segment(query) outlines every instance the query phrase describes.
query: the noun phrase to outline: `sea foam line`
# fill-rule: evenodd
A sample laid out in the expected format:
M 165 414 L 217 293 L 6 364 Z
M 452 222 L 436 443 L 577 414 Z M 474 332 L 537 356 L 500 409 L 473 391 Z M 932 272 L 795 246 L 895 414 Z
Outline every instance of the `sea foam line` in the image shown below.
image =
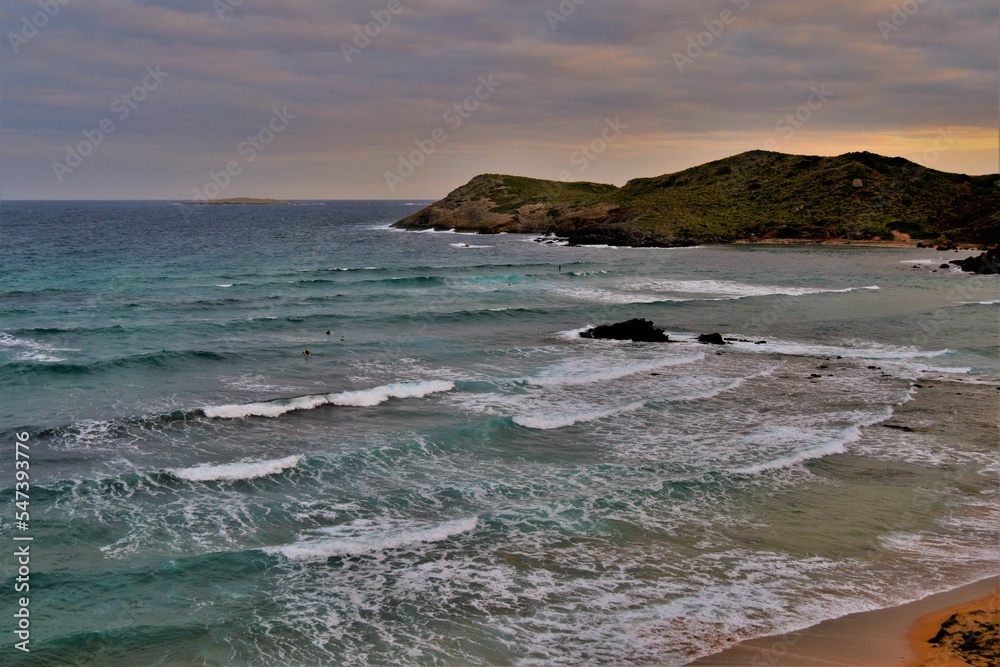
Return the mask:
M 273 475 L 294 467 L 300 462 L 302 456 L 291 456 L 281 459 L 247 462 L 241 462 L 219 465 L 206 465 L 187 468 L 170 469 L 166 471 L 176 477 L 189 481 L 202 482 L 248 480 Z
M 516 415 L 511 420 L 516 424 L 526 428 L 538 430 L 552 430 L 567 427 L 579 423 L 589 422 L 639 410 L 645 406 L 645 401 L 640 401 L 621 406 L 616 406 L 598 410 L 563 413 L 541 416 Z
M 584 359 L 581 365 L 565 364 L 550 369 L 537 376 L 524 378 L 523 381 L 528 384 L 545 387 L 588 384 L 596 382 L 615 380 L 639 373 L 647 372 L 673 366 L 691 364 L 705 360 L 705 354 L 700 352 L 692 355 L 672 358 L 654 360 L 642 363 L 625 364 L 595 371 L 593 369 L 594 359 Z
M 475 529 L 478 525 L 478 516 L 430 525 L 402 527 L 383 526 L 364 521 L 312 531 L 313 535 L 290 545 L 264 548 L 265 552 L 297 561 L 323 560 L 338 556 L 356 556 L 378 553 L 423 544 L 440 542 Z
M 783 286 L 757 285 L 733 281 L 717 280 L 653 280 L 644 282 L 624 284 L 622 289 L 663 291 L 696 294 L 708 294 L 719 295 L 726 299 L 739 299 L 751 297 L 780 295 L 793 297 L 829 293 L 848 293 L 859 290 L 875 291 L 882 289 L 876 285 L 839 289 Z
M 434 393 L 451 391 L 455 386 L 453 382 L 441 381 L 395 383 L 363 390 L 302 396 L 293 398 L 253 403 L 202 407 L 202 413 L 209 418 L 232 419 L 255 416 L 260 417 L 276 418 L 290 411 L 309 410 L 326 405 L 361 407 L 373 407 L 394 398 L 420 398 Z

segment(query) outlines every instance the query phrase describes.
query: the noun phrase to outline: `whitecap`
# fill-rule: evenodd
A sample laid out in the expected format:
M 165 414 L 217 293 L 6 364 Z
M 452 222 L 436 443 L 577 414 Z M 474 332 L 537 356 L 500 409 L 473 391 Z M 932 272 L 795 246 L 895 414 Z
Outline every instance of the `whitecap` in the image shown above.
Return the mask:
M 170 474 L 185 480 L 198 482 L 246 480 L 273 475 L 294 467 L 300 462 L 301 456 L 290 456 L 282 459 L 233 463 L 220 465 L 209 465 L 167 470 Z
M 451 391 L 455 386 L 453 382 L 441 381 L 425 381 L 423 382 L 403 382 L 361 390 L 336 393 L 311 395 L 261 402 L 203 407 L 202 412 L 206 417 L 228 419 L 244 418 L 252 416 L 274 418 L 291 411 L 308 410 L 327 405 L 362 407 L 372 407 L 394 398 L 420 398 L 434 393 Z
M 346 557 L 380 553 L 385 551 L 398 550 L 419 545 L 436 543 L 473 530 L 478 526 L 478 516 L 435 524 L 380 524 L 369 521 L 358 521 L 342 526 L 337 526 L 310 531 L 304 539 L 289 545 L 265 548 L 266 553 L 281 555 L 291 560 L 301 561 L 322 560 L 337 556 Z

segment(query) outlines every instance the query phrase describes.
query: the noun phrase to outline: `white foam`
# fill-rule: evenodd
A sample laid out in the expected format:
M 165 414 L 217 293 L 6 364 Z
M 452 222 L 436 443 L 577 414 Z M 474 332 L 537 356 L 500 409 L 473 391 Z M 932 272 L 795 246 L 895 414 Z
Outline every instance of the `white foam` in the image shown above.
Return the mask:
M 374 406 L 393 398 L 420 398 L 434 393 L 451 391 L 455 386 L 453 382 L 445 381 L 428 381 L 424 382 L 413 382 L 392 384 L 371 389 L 329 395 L 331 404 L 341 406 L 368 407 Z
M 58 352 L 75 351 L 80 351 L 74 348 L 60 348 L 30 339 L 16 337 L 5 332 L 0 332 L 0 347 L 13 348 L 17 361 L 31 361 L 43 363 L 49 363 L 65 361 L 65 357 L 60 357 L 52 353 Z
M 474 245 L 463 243 L 453 243 L 448 245 L 452 247 L 458 248 L 475 249 L 483 249 L 492 248 L 495 246 L 483 245 Z
M 529 384 L 546 387 L 570 385 L 578 385 L 610 381 L 636 374 L 673 366 L 700 362 L 706 358 L 703 352 L 691 355 L 669 358 L 664 358 L 640 362 L 624 363 L 594 370 L 599 365 L 594 359 L 588 358 L 560 363 L 545 370 L 537 376 L 523 379 Z
M 273 475 L 295 466 L 300 462 L 301 456 L 292 456 L 281 459 L 249 462 L 242 462 L 220 465 L 194 467 L 168 470 L 171 474 L 182 479 L 200 482 L 246 480 Z
M 1000 300 L 994 300 L 990 301 L 966 302 L 960 302 L 960 305 L 983 305 L 985 306 L 1000 305 Z
M 229 288 L 233 287 L 233 284 L 216 284 L 215 287 L 222 288 Z
M 291 411 L 312 409 L 325 405 L 364 407 L 372 407 L 394 398 L 420 398 L 434 393 L 451 391 L 454 387 L 454 382 L 438 381 L 396 383 L 364 390 L 304 396 L 265 402 L 215 406 L 209 406 L 201 409 L 205 416 L 211 418 L 233 419 L 253 416 L 275 418 Z
M 806 461 L 836 454 L 842 454 L 847 452 L 846 445 L 861 438 L 861 432 L 859 426 L 851 426 L 842 430 L 838 436 L 818 446 L 789 454 L 748 466 L 738 468 L 732 471 L 736 474 L 753 475 L 768 471 L 793 467 Z M 782 430 L 797 431 L 797 429 L 778 429 Z
M 839 289 L 760 285 L 755 285 L 733 281 L 717 280 L 654 280 L 623 285 L 624 289 L 719 295 L 728 299 L 739 299 L 751 297 L 776 295 L 799 296 L 827 293 L 848 293 L 858 290 L 880 290 L 877 285 Z
M 892 360 L 906 360 L 920 358 L 932 358 L 951 353 L 950 349 L 926 351 L 911 346 L 907 347 L 883 345 L 873 342 L 861 341 L 859 346 L 855 347 L 800 343 L 769 339 L 767 345 L 759 345 L 737 342 L 732 344 L 742 352 L 775 353 L 792 356 L 827 357 L 841 357 L 849 359 Z
M 556 287 L 548 286 L 545 291 L 550 294 L 555 294 L 569 298 L 592 302 L 616 304 L 675 302 L 688 301 L 692 299 L 687 299 L 650 294 L 645 294 L 634 292 L 621 292 L 598 288 L 578 287 Z
M 643 400 L 626 405 L 587 411 L 569 412 L 540 416 L 518 415 L 512 418 L 515 423 L 526 428 L 541 430 L 551 430 L 571 426 L 578 423 L 584 423 L 622 414 L 640 409 L 646 404 Z
M 478 524 L 478 516 L 436 524 L 413 524 L 401 526 L 382 525 L 368 521 L 357 521 L 350 524 L 312 531 L 306 538 L 290 545 L 265 548 L 266 553 L 279 554 L 291 560 L 301 561 L 322 560 L 338 556 L 357 556 L 401 549 L 416 545 L 440 542 L 475 529 Z
M 948 260 L 922 259 L 915 259 L 911 260 L 902 260 L 898 263 L 920 265 L 930 265 L 943 263 Z
M 579 340 L 582 333 L 594 328 L 595 325 L 589 324 L 577 329 L 556 332 L 555 335 L 568 340 Z

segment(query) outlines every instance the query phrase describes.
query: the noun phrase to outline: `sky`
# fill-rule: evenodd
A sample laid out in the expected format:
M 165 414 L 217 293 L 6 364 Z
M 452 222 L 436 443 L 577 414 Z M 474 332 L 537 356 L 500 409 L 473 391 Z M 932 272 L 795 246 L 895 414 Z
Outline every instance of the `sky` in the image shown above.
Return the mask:
M 300 199 L 438 199 L 479 173 L 507 173 L 541 178 L 622 184 L 632 178 L 665 174 L 756 148 L 819 156 L 865 150 L 903 157 L 936 169 L 977 175 L 998 170 L 998 10 L 995 0 L 331 0 L 2 0 L 0 10 L 0 199 L 188 199 L 249 196 Z

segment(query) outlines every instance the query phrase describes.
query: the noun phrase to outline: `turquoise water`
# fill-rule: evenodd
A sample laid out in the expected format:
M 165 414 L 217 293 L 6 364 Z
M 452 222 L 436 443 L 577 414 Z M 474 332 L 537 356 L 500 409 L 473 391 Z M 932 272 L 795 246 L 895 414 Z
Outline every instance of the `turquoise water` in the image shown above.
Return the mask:
M 997 566 L 996 448 L 978 438 L 941 439 L 871 426 L 913 398 L 917 379 L 998 382 L 1000 291 L 995 278 L 932 270 L 956 254 L 904 249 L 717 247 L 685 249 L 570 248 L 517 235 L 482 236 L 388 230 L 419 202 L 328 202 L 292 207 L 186 207 L 167 202 L 5 203 L 0 211 L 0 380 L 3 441 L 31 433 L 32 652 L 0 646 L 0 659 L 11 664 L 498 665 L 679 664 L 736 640 L 900 601 L 988 575 Z M 633 317 L 650 318 L 678 343 L 637 344 L 579 339 L 578 329 Z M 3 458 L 4 536 L 14 533 L 14 456 Z M 714 331 L 754 341 L 716 349 L 693 340 Z M 13 590 L 16 563 L 5 557 L 0 572 Z M 10 593 L 1 608 L 9 620 L 16 604 Z

